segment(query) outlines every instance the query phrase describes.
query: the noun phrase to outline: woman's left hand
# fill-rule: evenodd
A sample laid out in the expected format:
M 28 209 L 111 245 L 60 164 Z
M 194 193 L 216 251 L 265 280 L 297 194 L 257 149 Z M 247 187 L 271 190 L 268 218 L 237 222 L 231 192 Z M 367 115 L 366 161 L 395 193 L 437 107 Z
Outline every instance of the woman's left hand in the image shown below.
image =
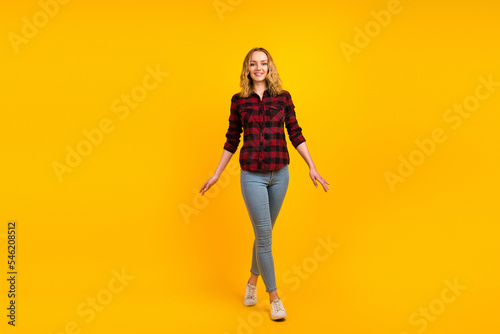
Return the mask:
M 321 177 L 321 176 L 316 169 L 314 167 L 310 169 L 309 174 L 313 182 L 317 189 L 318 186 L 317 182 L 319 182 L 323 187 L 326 193 L 329 189 L 327 185 L 329 185 L 329 183 Z

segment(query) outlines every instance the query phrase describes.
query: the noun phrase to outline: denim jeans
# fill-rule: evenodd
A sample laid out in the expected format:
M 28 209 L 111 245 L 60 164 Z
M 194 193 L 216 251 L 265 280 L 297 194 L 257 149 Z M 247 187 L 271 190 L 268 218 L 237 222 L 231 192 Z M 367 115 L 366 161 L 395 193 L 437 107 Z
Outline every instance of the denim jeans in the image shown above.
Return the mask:
M 284 167 L 276 170 L 268 171 L 245 171 L 240 168 L 240 181 L 242 193 L 253 227 L 255 238 L 253 246 L 251 273 L 255 275 L 261 275 L 266 287 L 266 292 L 271 292 L 277 290 L 272 252 L 272 231 L 283 202 L 288 187 L 289 177 L 288 164 Z

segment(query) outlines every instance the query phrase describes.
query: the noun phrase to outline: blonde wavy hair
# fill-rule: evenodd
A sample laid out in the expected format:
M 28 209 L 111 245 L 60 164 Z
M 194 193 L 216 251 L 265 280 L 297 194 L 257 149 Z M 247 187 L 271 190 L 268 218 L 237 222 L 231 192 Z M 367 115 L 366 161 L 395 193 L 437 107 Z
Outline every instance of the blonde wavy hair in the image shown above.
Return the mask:
M 253 86 L 253 80 L 250 75 L 250 62 L 252 54 L 256 51 L 260 51 L 265 53 L 267 57 L 268 69 L 268 73 L 265 79 L 270 95 L 274 97 L 281 94 L 283 90 L 282 87 L 282 83 L 272 57 L 269 52 L 265 48 L 257 47 L 250 50 L 247 54 L 244 60 L 243 65 L 242 71 L 240 77 L 240 84 L 241 90 L 239 96 L 243 98 L 249 97 L 252 92 Z

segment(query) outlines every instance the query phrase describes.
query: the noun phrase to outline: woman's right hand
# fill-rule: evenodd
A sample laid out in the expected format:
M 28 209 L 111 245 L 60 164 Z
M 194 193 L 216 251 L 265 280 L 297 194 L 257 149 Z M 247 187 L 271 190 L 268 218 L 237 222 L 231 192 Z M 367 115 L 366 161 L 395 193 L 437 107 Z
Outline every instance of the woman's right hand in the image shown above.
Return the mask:
M 202 196 L 207 191 L 217 182 L 219 178 L 215 175 L 211 177 L 203 184 L 203 185 L 200 190 Z

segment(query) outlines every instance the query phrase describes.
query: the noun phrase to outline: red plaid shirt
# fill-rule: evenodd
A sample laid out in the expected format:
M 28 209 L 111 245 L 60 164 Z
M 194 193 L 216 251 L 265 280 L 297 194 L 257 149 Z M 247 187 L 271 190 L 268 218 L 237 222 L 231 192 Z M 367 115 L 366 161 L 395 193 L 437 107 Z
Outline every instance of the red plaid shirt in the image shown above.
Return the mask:
M 234 154 L 239 146 L 241 132 L 243 131 L 244 142 L 240 152 L 239 160 L 242 170 L 249 171 L 265 170 L 267 171 L 281 168 L 290 163 L 289 153 L 287 147 L 284 131 L 285 124 L 289 138 L 294 148 L 305 141 L 295 116 L 294 107 L 290 93 L 284 89 L 281 95 L 274 97 L 270 96 L 269 91 L 265 89 L 262 100 L 254 91 L 248 98 L 241 98 L 235 93 L 231 100 L 231 111 L 229 119 L 229 127 L 226 134 L 227 139 L 223 148 Z

